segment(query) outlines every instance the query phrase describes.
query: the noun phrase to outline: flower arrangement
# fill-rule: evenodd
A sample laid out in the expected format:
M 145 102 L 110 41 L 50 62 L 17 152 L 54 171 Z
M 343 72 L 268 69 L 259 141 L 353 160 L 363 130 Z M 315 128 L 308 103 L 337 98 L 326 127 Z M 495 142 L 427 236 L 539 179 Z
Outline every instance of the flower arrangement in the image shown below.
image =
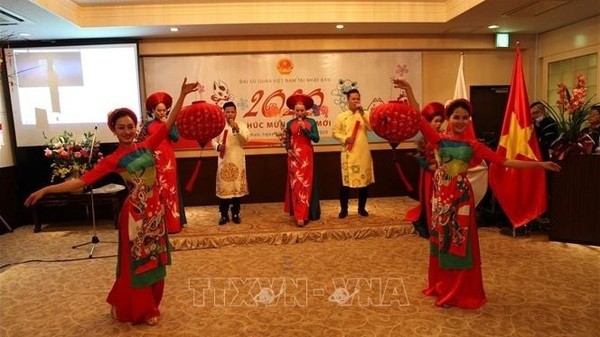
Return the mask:
M 99 142 L 94 140 L 94 132 L 88 132 L 83 134 L 81 141 L 77 142 L 72 132 L 63 131 L 63 133 L 55 137 L 48 139 L 45 134 L 46 146 L 44 153 L 45 157 L 50 159 L 52 171 L 51 182 L 53 182 L 58 178 L 65 179 L 71 176 L 78 177 L 92 167 L 103 158 L 103 154 L 99 150 Z
M 559 160 L 563 159 L 570 152 L 584 153 L 590 154 L 593 146 L 593 140 L 582 131 L 587 126 L 587 121 L 592 109 L 591 97 L 586 100 L 587 93 L 586 80 L 585 75 L 579 74 L 576 77 L 577 82 L 571 93 L 563 82 L 558 83 L 556 107 L 552 106 L 546 102 L 542 102 L 545 106 L 549 117 L 553 119 L 561 137 L 552 145 L 553 157 Z

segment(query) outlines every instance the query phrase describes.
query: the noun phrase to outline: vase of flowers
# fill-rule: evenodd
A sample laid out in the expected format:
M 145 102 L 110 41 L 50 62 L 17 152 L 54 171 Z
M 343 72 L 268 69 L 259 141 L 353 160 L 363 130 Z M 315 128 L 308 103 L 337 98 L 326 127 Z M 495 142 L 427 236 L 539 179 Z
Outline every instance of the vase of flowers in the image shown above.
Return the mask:
M 93 132 L 84 133 L 81 139 L 77 141 L 72 132 L 63 131 L 63 133 L 55 137 L 48 139 L 45 134 L 46 146 L 44 153 L 45 157 L 51 161 L 50 167 L 52 168 L 51 181 L 53 183 L 58 179 L 66 180 L 70 178 L 77 178 L 82 175 L 104 157 L 99 150 L 99 142 L 95 140 Z
M 591 98 L 586 99 L 587 94 L 586 79 L 584 75 L 579 74 L 575 77 L 577 82 L 571 93 L 563 82 L 558 83 L 556 107 L 546 102 L 542 102 L 545 106 L 548 114 L 556 124 L 560 137 L 554 143 L 551 148 L 551 153 L 552 159 L 558 160 L 562 160 L 569 154 L 588 154 L 592 152 L 594 143 L 591 137 L 583 131 L 587 125 L 588 117 L 592 110 Z

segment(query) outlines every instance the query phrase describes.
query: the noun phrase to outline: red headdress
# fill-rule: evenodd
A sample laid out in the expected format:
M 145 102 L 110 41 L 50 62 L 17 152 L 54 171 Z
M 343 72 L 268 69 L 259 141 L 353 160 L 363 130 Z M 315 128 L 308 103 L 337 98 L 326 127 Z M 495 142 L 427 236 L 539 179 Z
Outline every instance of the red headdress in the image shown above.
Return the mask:
M 125 116 L 129 116 L 133 121 L 136 126 L 137 126 L 137 117 L 135 113 L 131 110 L 127 108 L 118 108 L 109 113 L 107 118 L 107 122 L 109 129 L 113 132 L 115 131 L 115 127 L 117 119 L 118 119 Z
M 168 111 L 171 108 L 172 104 L 172 98 L 168 93 L 164 92 L 155 92 L 148 97 L 145 104 L 148 115 L 150 115 L 159 103 L 163 103 Z
M 314 102 L 312 98 L 306 95 L 302 94 L 295 94 L 291 96 L 286 100 L 286 105 L 289 109 L 293 110 L 294 109 L 296 104 L 300 103 L 304 105 L 305 109 L 308 110 L 312 108 L 314 104 Z
M 431 122 L 432 121 L 434 117 L 439 116 L 443 119 L 445 119 L 445 109 L 444 105 L 438 102 L 432 102 L 428 104 L 422 109 L 421 114 L 427 121 Z

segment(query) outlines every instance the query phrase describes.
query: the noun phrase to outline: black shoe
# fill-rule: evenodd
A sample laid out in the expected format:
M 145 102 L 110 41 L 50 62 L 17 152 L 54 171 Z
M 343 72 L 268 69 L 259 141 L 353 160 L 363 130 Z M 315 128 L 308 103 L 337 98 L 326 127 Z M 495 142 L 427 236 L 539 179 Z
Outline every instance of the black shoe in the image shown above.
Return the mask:
M 228 217 L 224 217 L 222 216 L 219 220 L 218 224 L 221 225 L 222 225 L 226 224 L 229 220 L 229 218 Z
M 520 227 L 515 230 L 515 235 L 518 236 L 522 236 L 527 237 L 531 235 L 531 229 L 529 226 L 525 225 Z
M 347 217 L 348 213 L 348 211 L 346 210 L 341 210 L 338 216 L 341 219 L 343 219 Z
M 366 209 L 358 209 L 358 214 L 365 217 L 368 216 L 369 216 L 368 210 L 367 212 Z
M 550 219 L 546 217 L 539 217 L 534 221 L 535 223 L 535 230 L 545 233 L 548 233 L 550 229 Z M 534 231 L 534 228 L 531 228 L 531 231 Z
M 420 237 L 425 238 L 429 238 L 429 234 L 428 229 L 426 224 L 425 224 L 420 220 L 413 222 L 413 224 L 414 228 L 417 232 Z
M 241 218 L 240 220 L 239 214 L 232 214 L 232 219 L 233 223 L 238 224 L 242 223 L 241 222 Z

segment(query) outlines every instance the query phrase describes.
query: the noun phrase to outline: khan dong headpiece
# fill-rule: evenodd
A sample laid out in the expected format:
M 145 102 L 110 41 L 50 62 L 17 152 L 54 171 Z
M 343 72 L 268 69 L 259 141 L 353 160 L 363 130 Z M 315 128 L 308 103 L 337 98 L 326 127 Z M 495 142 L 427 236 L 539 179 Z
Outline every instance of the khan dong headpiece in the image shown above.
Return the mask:
M 297 94 L 290 96 L 286 101 L 286 105 L 289 109 L 294 110 L 296 104 L 300 103 L 304 105 L 305 109 L 308 110 L 312 108 L 314 104 L 314 102 L 312 98 L 306 95 L 302 94 Z
M 146 99 L 146 110 L 149 115 L 150 115 L 159 103 L 163 103 L 168 111 L 171 108 L 172 104 L 172 98 L 168 93 L 164 92 L 156 92 L 152 94 Z
M 445 119 L 445 109 L 444 105 L 438 102 L 431 102 L 425 106 L 421 112 L 421 114 L 427 121 L 431 122 L 436 116 L 440 116 L 443 119 Z

